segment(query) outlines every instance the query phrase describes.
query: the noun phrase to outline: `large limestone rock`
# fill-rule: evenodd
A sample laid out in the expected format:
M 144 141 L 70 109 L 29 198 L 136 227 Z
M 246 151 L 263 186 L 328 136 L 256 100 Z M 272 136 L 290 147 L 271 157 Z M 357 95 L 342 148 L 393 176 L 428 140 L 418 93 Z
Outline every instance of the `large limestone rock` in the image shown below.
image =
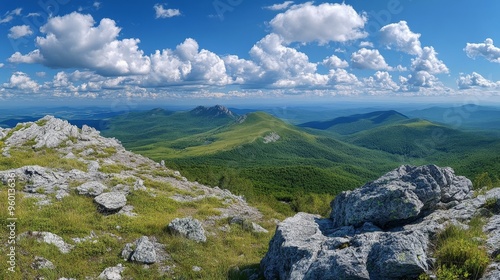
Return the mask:
M 416 167 L 405 165 L 388 173 L 380 178 L 353 191 L 344 192 L 336 197 L 332 204 L 332 212 L 331 217 L 335 226 L 353 225 L 359 226 L 366 222 L 372 222 L 378 226 L 385 227 L 405 221 L 411 221 L 426 214 L 426 211 L 433 210 L 441 203 L 459 202 L 472 196 L 472 184 L 470 180 L 461 176 L 456 176 L 451 168 L 440 168 L 434 165 Z
M 483 211 L 487 200 L 500 202 L 500 191 L 494 190 L 472 199 L 471 183 L 467 178 L 455 175 L 452 169 L 430 165 L 420 167 L 402 166 L 356 190 L 342 193 L 332 203 L 332 213 L 330 219 L 323 219 L 315 215 L 300 213 L 283 221 L 278 226 L 275 234 L 270 242 L 269 251 L 261 262 L 261 266 L 265 279 L 372 279 L 379 280 L 415 279 L 421 274 L 429 271 L 433 266 L 433 259 L 430 252 L 432 238 L 449 223 L 466 223 L 475 215 Z M 487 246 L 493 259 L 499 252 L 500 217 L 495 214 L 483 228 L 488 235 Z M 494 279 L 498 274 L 498 265 L 492 265 L 485 279 Z
M 98 205 L 99 211 L 103 213 L 104 214 L 111 214 L 116 213 L 122 208 L 126 205 L 127 200 L 125 194 L 121 192 L 109 192 L 107 193 L 103 193 L 95 197 L 94 200 Z
M 77 190 L 79 194 L 84 195 L 91 196 L 93 197 L 98 196 L 103 193 L 103 191 L 107 189 L 107 187 L 101 183 L 96 181 L 90 181 L 92 182 L 87 182 L 77 187 Z
M 171 221 L 167 227 L 169 232 L 175 235 L 179 235 L 198 242 L 206 242 L 205 230 L 202 226 L 201 222 L 191 217 L 185 218 L 177 218 Z
M 0 139 L 1 139 L 5 138 L 10 130 L 10 129 L 1 128 L 0 126 Z
M 30 140 L 34 139 L 36 143 L 33 147 L 36 148 L 43 148 L 41 147 L 53 148 L 57 147 L 71 138 L 76 138 L 80 135 L 77 127 L 70 124 L 66 121 L 50 116 L 46 116 L 37 123 L 34 123 L 27 127 L 13 133 L 12 136 L 7 139 L 6 144 L 11 145 L 19 146 Z

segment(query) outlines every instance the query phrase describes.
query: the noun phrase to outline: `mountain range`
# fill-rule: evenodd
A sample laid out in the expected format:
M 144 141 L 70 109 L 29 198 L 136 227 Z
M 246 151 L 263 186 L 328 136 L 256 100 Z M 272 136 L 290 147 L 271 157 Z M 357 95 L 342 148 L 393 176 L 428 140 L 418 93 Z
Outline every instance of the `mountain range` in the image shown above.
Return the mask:
M 364 181 L 374 179 L 386 170 L 405 163 L 415 164 L 436 163 L 451 166 L 470 177 L 474 178 L 487 171 L 493 179 L 499 175 L 497 151 L 500 151 L 500 139 L 488 132 L 481 133 L 456 129 L 448 125 L 419 118 L 411 118 L 394 110 L 377 111 L 334 118 L 330 120 L 309 122 L 297 125 L 293 125 L 264 112 L 248 112 L 240 116 L 221 105 L 209 108 L 199 107 L 191 111 L 171 112 L 159 109 L 109 118 L 109 129 L 103 131 L 103 135 L 117 137 L 128 148 L 158 161 L 164 160 L 172 167 L 182 170 L 188 178 L 212 185 L 219 185 L 225 173 L 250 180 L 260 192 L 270 190 L 280 199 L 291 200 L 295 193 L 302 191 L 320 193 L 331 192 L 336 193 Z M 303 184 L 301 178 L 306 178 L 312 172 L 318 175 L 314 178 L 322 178 L 315 184 Z M 280 181 L 278 174 L 289 174 L 287 180 Z M 478 167 L 478 161 L 485 163 Z
M 466 177 L 456 175 L 451 167 L 402 165 L 359 188 L 349 186 L 364 176 L 370 176 L 370 164 L 395 155 L 382 151 L 376 151 L 333 139 L 322 131 L 304 130 L 261 112 L 237 116 L 223 109 L 197 108 L 195 112 L 172 113 L 157 109 L 144 114 L 151 119 L 192 116 L 190 122 L 200 124 L 197 133 L 214 137 L 213 144 L 234 142 L 219 152 L 211 150 L 208 156 L 199 155 L 199 145 L 193 145 L 181 159 L 195 162 L 211 158 L 213 163 L 224 163 L 229 168 L 250 157 L 249 150 L 259 155 L 238 167 L 239 174 L 231 174 L 226 170 L 219 182 L 223 188 L 207 186 L 190 180 L 181 173 L 165 166 L 173 157 L 161 163 L 126 150 L 118 139 L 102 137 L 100 132 L 86 125 L 79 128 L 49 115 L 34 122 L 21 123 L 10 129 L 0 128 L 0 181 L 12 191 L 0 190 L 0 206 L 10 210 L 0 212 L 3 236 L 14 236 L 15 244 L 0 247 L 0 268 L 12 279 L 311 279 L 337 279 L 345 277 L 361 279 L 432 279 L 445 279 L 446 275 L 462 275 L 467 279 L 496 280 L 500 274 L 498 255 L 500 191 L 485 179 L 474 186 Z M 418 127 L 435 125 L 423 120 L 404 120 L 352 134 L 357 135 L 403 125 Z M 225 125 L 209 129 L 200 120 L 210 118 L 225 120 Z M 246 195 L 251 187 L 256 192 L 247 199 L 228 190 L 226 186 Z M 289 211 L 305 206 L 321 215 Z M 9 202 L 14 195 L 15 207 Z M 289 187 L 280 190 L 281 183 Z M 338 188 L 330 188 L 333 181 Z M 301 191 L 289 193 L 299 187 Z

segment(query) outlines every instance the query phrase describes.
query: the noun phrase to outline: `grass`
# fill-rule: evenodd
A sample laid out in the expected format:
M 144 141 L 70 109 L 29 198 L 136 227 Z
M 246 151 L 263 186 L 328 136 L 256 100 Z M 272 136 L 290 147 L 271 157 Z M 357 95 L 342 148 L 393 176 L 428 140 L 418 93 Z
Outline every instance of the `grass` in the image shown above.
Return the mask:
M 447 280 L 460 279 L 470 279 L 475 280 L 481 278 L 490 262 L 488 254 L 484 245 L 484 241 L 486 237 L 482 230 L 485 221 L 480 217 L 475 217 L 469 223 L 469 229 L 464 229 L 458 226 L 452 225 L 447 226 L 437 237 L 435 244 L 435 249 L 434 256 L 436 259 L 436 268 L 435 273 L 439 279 Z M 431 279 L 427 276 L 423 275 L 418 279 Z
M 131 168 L 121 164 L 108 164 L 104 165 L 101 165 L 99 169 L 101 172 L 110 174 L 117 173 L 119 174 L 120 173 L 123 171 L 132 170 Z
M 67 171 L 74 169 L 85 171 L 87 170 L 86 164 L 75 159 L 67 159 L 61 158 L 61 155 L 55 150 L 46 148 L 36 151 L 29 149 L 14 149 L 16 148 L 10 150 L 11 157 L 0 157 L 0 170 L 14 169 L 29 165 L 38 165 L 43 167 L 66 170 Z
M 71 277 L 83 280 L 86 276 L 95 277 L 105 268 L 121 263 L 126 267 L 122 277 L 132 279 L 165 279 L 158 271 L 157 263 L 146 270 L 141 264 L 124 262 L 119 255 L 126 242 L 131 242 L 143 235 L 155 236 L 159 242 L 166 245 L 166 250 L 172 258 L 165 263 L 171 266 L 177 279 L 227 279 L 231 271 L 235 271 L 235 267 L 244 267 L 255 266 L 265 254 L 268 242 L 273 234 L 256 234 L 246 231 L 237 226 L 231 226 L 231 232 L 224 232 L 209 228 L 209 231 L 216 231 L 216 235 L 209 234 L 207 243 L 202 244 L 168 234 L 165 229 L 169 222 L 175 218 L 186 216 L 186 213 L 192 213 L 193 217 L 200 219 L 220 214 L 218 208 L 225 207 L 220 200 L 213 198 L 206 198 L 197 202 L 181 203 L 171 199 L 162 192 L 173 188 L 165 183 L 156 183 L 152 180 L 144 183 L 151 188 L 158 188 L 156 198 L 144 191 L 134 191 L 128 197 L 128 204 L 133 206 L 139 217 L 130 217 L 119 215 L 104 216 L 97 212 L 96 207 L 91 198 L 74 194 L 41 208 L 35 204 L 36 200 L 25 198 L 20 193 L 17 198 L 16 216 L 18 220 L 17 229 L 18 234 L 27 231 L 47 231 L 60 235 L 67 243 L 72 243 L 71 238 L 87 236 L 93 230 L 98 236 L 96 243 L 91 241 L 80 243 L 68 254 L 61 254 L 55 246 L 37 242 L 31 238 L 21 239 L 17 245 L 18 259 L 16 276 L 8 279 L 34 279 L 39 276 L 49 279 L 57 279 L 61 277 Z M 55 264 L 56 270 L 41 269 L 37 271 L 30 268 L 35 256 L 42 256 Z M 3 210 L 0 214 L 1 235 L 6 237 L 7 214 Z M 0 269 L 6 271 L 5 247 L 0 247 Z M 6 208 L 7 194 L 4 188 L 0 192 L 0 207 Z M 199 266 L 203 269 L 199 273 L 192 270 L 192 266 Z M 217 226 L 225 225 L 227 220 L 219 220 Z M 232 273 L 231 279 L 237 279 L 239 273 Z M 263 223 L 270 230 L 274 225 Z M 24 187 L 19 184 L 18 189 Z

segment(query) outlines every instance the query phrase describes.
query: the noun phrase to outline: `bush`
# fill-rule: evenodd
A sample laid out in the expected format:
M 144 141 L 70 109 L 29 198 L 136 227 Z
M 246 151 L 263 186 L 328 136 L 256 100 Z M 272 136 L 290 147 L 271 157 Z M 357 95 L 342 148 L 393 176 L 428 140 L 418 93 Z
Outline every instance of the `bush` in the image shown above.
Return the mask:
M 437 238 L 435 256 L 437 260 L 437 269 L 436 274 L 439 279 L 480 279 L 484 273 L 490 261 L 488 254 L 483 244 L 484 235 L 481 230 L 484 223 L 480 218 L 473 218 L 469 224 L 469 229 L 464 229 L 454 225 L 448 226 L 444 231 L 439 234 Z
M 295 212 L 305 212 L 309 213 L 318 214 L 324 217 L 329 216 L 331 208 L 329 203 L 333 200 L 334 196 L 329 194 L 320 194 L 310 193 L 308 194 L 300 193 L 295 196 L 295 198 L 291 201 L 290 205 Z

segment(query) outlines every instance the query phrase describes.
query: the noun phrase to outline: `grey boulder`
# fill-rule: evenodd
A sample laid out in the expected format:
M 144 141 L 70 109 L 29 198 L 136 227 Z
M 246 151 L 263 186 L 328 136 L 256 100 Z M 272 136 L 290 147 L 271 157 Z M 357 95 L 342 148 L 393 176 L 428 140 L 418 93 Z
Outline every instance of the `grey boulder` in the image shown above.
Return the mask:
M 278 224 L 275 234 L 270 242 L 268 252 L 261 262 L 261 268 L 265 279 L 303 279 L 307 280 L 318 279 L 360 279 L 381 280 L 414 279 L 431 269 L 434 260 L 431 256 L 431 239 L 450 222 L 459 224 L 467 222 L 483 208 L 487 199 L 498 194 L 492 190 L 484 196 L 472 197 L 471 182 L 467 178 L 455 175 L 451 168 L 442 168 L 432 165 L 416 167 L 404 165 L 367 184 L 356 190 L 345 192 L 337 196 L 332 203 L 332 212 L 329 220 L 311 214 L 299 213 Z M 494 236 L 500 236 L 498 219 L 491 217 L 484 230 L 488 233 L 488 248 L 498 248 L 499 242 Z M 496 251 L 489 252 L 493 257 Z M 492 276 L 496 273 L 492 268 Z
M 126 205 L 127 201 L 125 194 L 124 194 L 120 192 L 109 192 L 107 193 L 103 193 L 99 195 L 94 198 L 95 203 L 97 203 L 99 211 L 103 213 L 104 214 L 111 214 L 116 213 L 122 208 Z
M 201 222 L 191 217 L 187 217 L 185 218 L 177 218 L 171 221 L 167 227 L 167 229 L 171 234 L 178 235 L 182 236 L 194 241 L 199 242 L 206 242 L 205 230 L 202 226 Z
M 136 243 L 136 247 L 132 254 L 131 255 L 130 260 L 142 263 L 149 264 L 155 263 L 157 260 L 154 244 L 151 242 L 147 236 L 142 236 Z
M 440 168 L 434 165 L 416 167 L 404 165 L 379 178 L 353 191 L 343 192 L 333 200 L 331 217 L 335 227 L 348 225 L 359 226 L 366 222 L 371 222 L 380 227 L 389 227 L 395 224 L 412 221 L 437 208 L 439 203 L 459 202 L 472 196 L 472 184 L 470 180 L 462 176 L 456 176 L 451 168 Z

